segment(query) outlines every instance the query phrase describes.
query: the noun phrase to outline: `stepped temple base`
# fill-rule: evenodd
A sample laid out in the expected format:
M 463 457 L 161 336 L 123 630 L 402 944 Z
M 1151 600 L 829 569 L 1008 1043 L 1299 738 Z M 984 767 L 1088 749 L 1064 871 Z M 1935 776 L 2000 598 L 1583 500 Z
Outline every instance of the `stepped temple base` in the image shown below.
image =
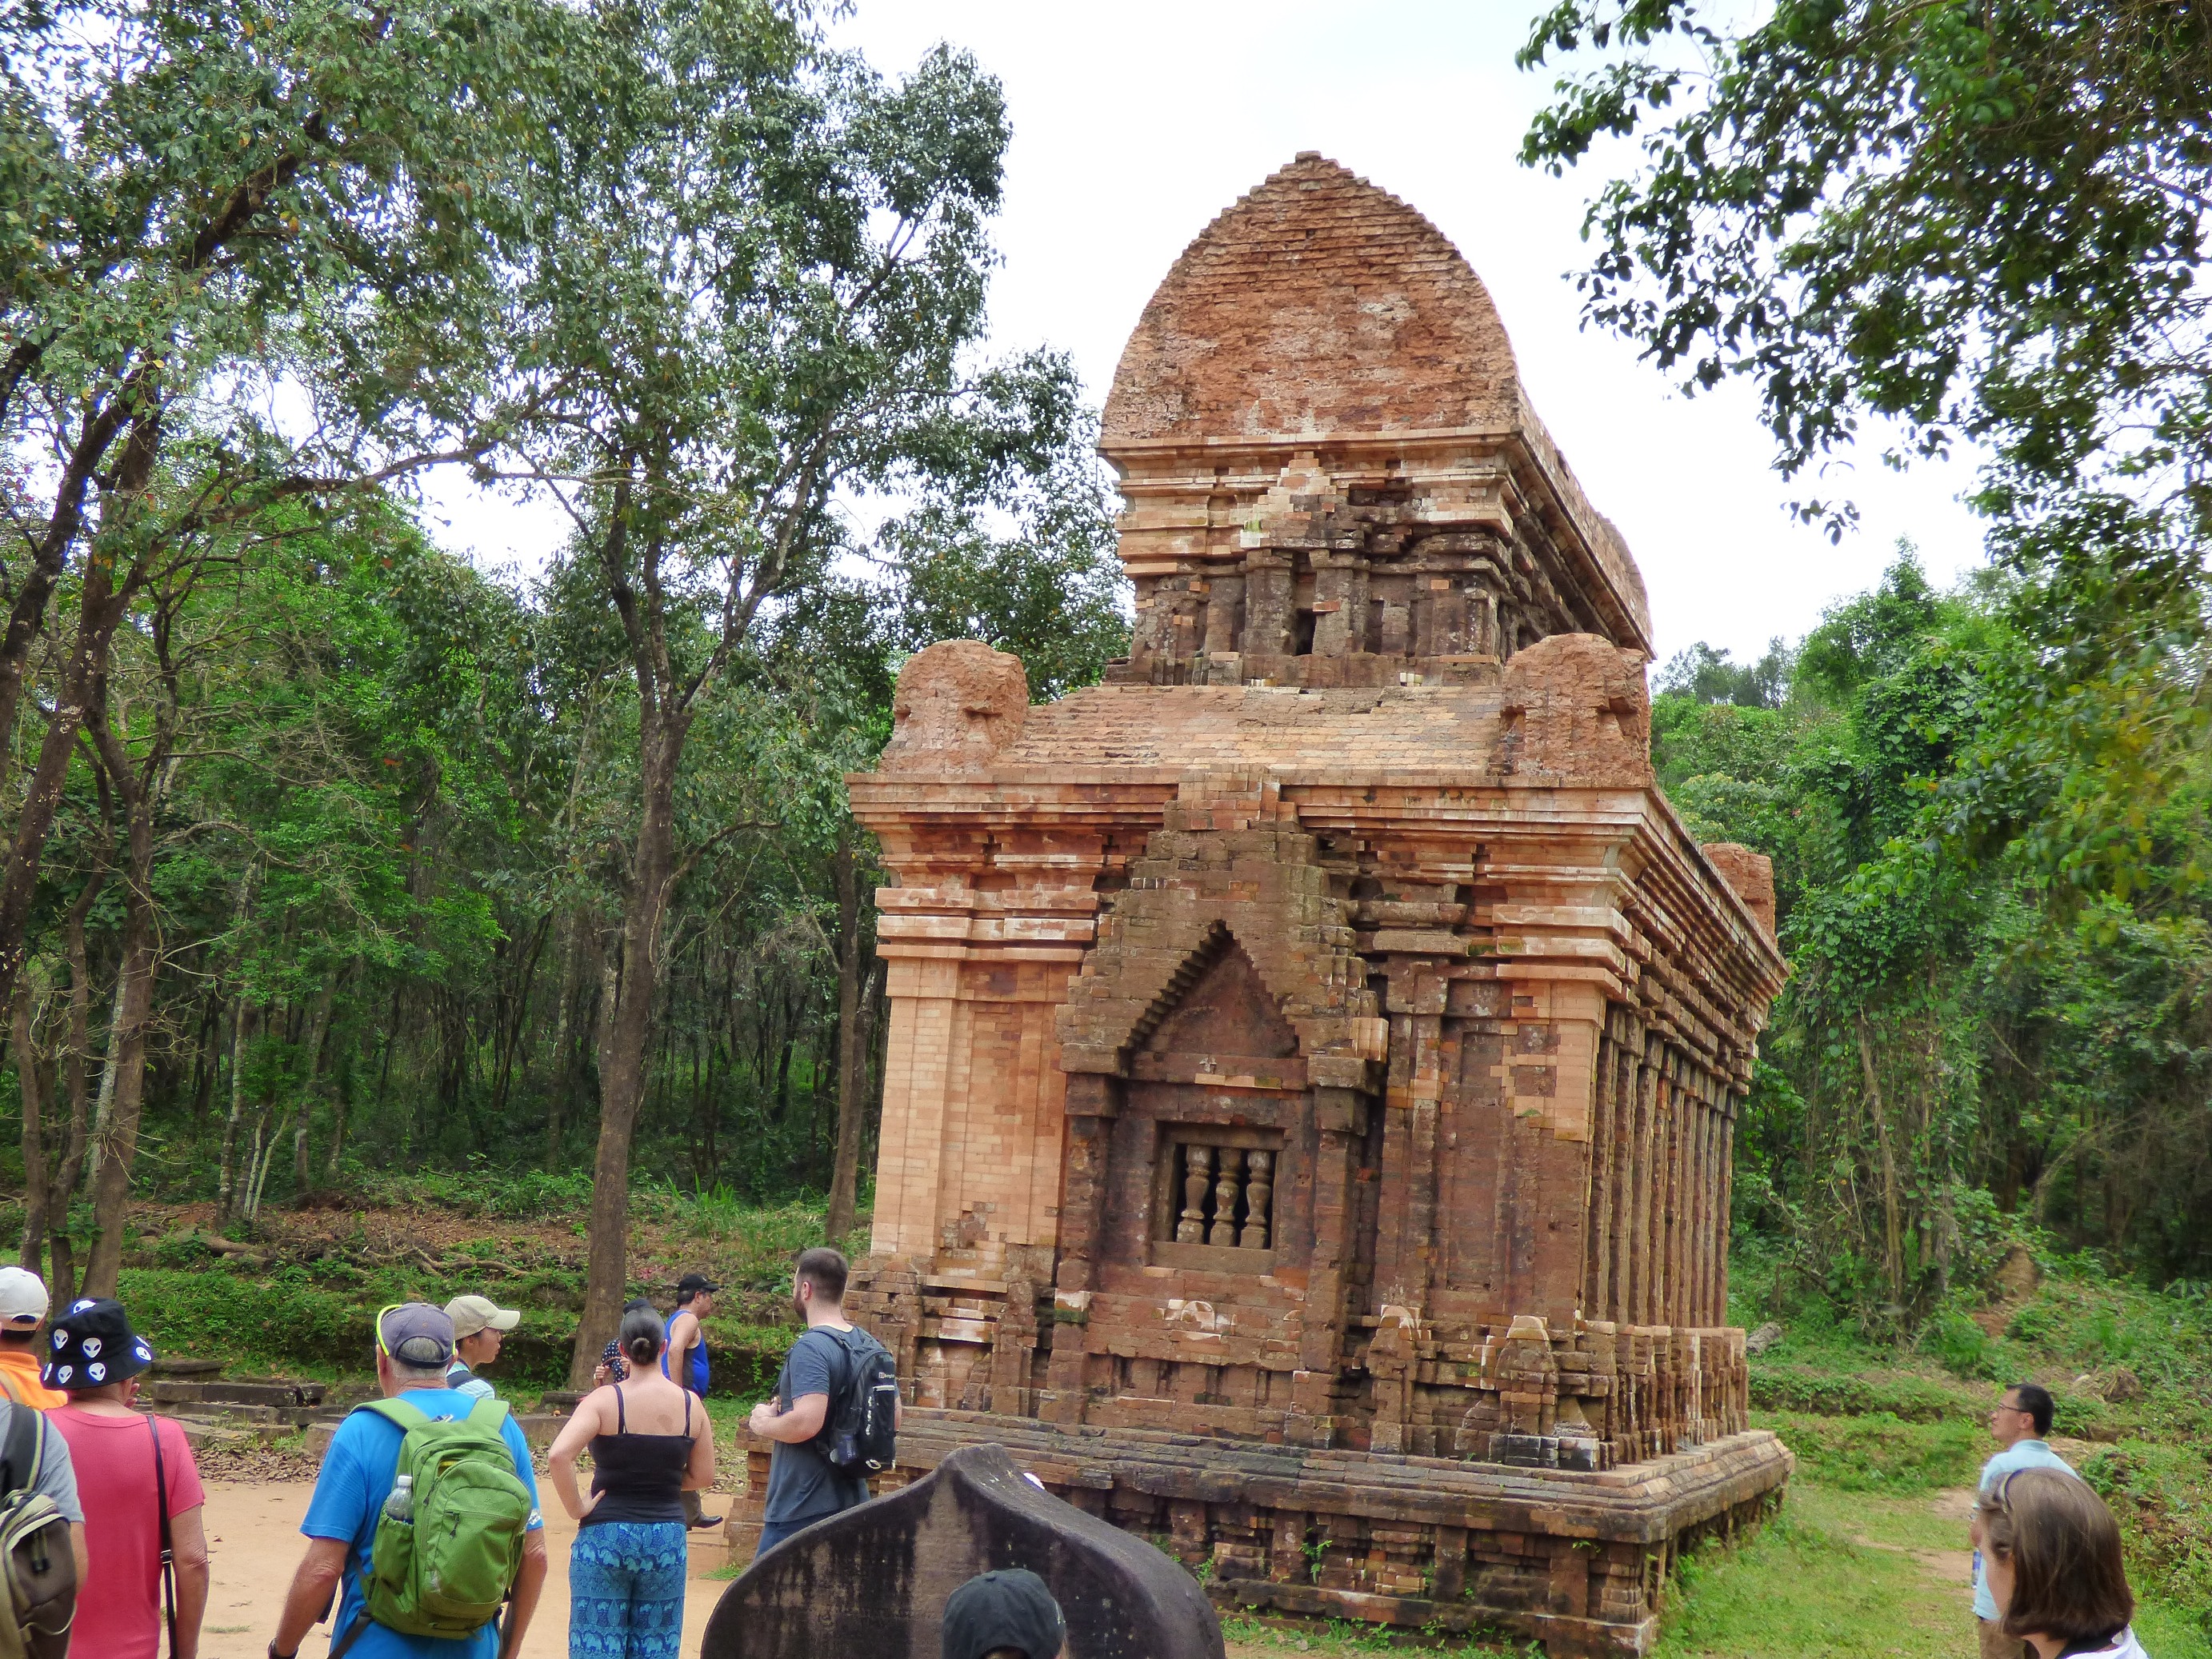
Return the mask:
M 1494 1631 L 1541 1640 L 1552 1655 L 1643 1655 L 1655 1644 L 1662 1587 L 1674 1554 L 1697 1540 L 1758 1522 L 1778 1504 L 1794 1459 L 1770 1431 L 1743 1431 L 1673 1455 L 1600 1471 L 1571 1471 L 1347 1450 L 1322 1450 L 1156 1431 L 1060 1425 L 977 1412 L 909 1408 L 901 1436 L 897 1471 L 877 1484 L 879 1495 L 921 1477 L 959 1446 L 996 1443 L 1055 1496 L 1164 1548 L 1198 1575 L 1218 1607 L 1270 1614 L 1331 1617 L 1454 1635 Z M 750 1484 L 727 1524 L 739 1559 L 750 1559 L 757 1540 L 769 1458 L 766 1442 L 751 1442 Z

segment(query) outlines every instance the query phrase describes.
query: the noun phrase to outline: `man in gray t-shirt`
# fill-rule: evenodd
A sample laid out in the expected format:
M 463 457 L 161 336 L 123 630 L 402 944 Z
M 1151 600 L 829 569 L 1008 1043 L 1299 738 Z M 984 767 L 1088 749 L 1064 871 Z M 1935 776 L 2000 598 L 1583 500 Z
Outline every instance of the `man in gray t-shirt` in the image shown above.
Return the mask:
M 863 1355 L 877 1348 L 873 1339 L 845 1319 L 842 1304 L 848 1269 L 842 1254 L 823 1246 L 801 1253 L 794 1278 L 793 1308 L 808 1327 L 793 1344 L 778 1376 L 774 1398 L 754 1407 L 747 1425 L 753 1432 L 775 1442 L 757 1559 L 791 1534 L 819 1520 L 868 1500 L 866 1476 L 841 1473 L 829 1461 L 824 1442 L 831 1407 Z
M 34 1490 L 50 1498 L 68 1524 L 79 1587 L 87 1583 L 88 1571 L 83 1515 L 68 1443 L 40 1412 L 30 1411 L 42 1440 L 39 1477 L 33 1484 Z M 29 1409 L 0 1397 L 0 1448 L 5 1447 L 14 1413 Z

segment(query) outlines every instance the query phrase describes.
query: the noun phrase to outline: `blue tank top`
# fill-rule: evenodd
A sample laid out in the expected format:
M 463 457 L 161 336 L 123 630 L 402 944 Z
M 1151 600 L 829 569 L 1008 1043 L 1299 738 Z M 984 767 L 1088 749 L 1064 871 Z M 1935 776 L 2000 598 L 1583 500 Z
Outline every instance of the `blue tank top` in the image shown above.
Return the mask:
M 702 1323 L 696 1340 L 686 1355 L 686 1376 L 679 1380 L 685 1388 L 703 1398 L 708 1390 L 709 1379 L 709 1362 Z M 689 1310 L 680 1308 L 666 1316 L 664 1322 L 664 1344 L 671 1339 L 675 1317 Z M 665 1376 L 669 1375 L 669 1347 L 664 1345 L 660 1367 Z

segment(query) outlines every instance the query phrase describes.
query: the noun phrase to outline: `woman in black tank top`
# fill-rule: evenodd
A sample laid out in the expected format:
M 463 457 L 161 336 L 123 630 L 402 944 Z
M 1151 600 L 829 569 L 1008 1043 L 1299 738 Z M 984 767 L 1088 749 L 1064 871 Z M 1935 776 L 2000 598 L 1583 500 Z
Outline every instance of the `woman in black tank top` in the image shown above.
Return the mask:
M 657 1316 L 647 1309 L 625 1316 L 618 1340 L 632 1369 L 629 1381 L 597 1389 L 578 1405 L 548 1456 L 551 1482 L 562 1504 L 580 1527 L 570 1556 L 570 1659 L 676 1659 L 681 1636 L 688 1546 L 681 1492 L 710 1487 L 714 1475 L 711 1426 L 702 1405 L 658 1370 L 664 1330 Z M 587 1444 L 595 1466 L 589 1498 L 578 1493 L 574 1465 Z

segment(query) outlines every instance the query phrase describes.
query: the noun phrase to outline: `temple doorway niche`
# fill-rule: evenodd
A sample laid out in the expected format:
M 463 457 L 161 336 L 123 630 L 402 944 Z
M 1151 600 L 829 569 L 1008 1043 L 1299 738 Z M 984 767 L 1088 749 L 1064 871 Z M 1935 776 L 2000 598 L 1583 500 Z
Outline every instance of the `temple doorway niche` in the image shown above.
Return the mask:
M 1150 1187 L 1142 1241 L 1131 1239 L 1128 1255 L 1148 1265 L 1239 1275 L 1271 1273 L 1285 1243 L 1277 1216 L 1288 1139 L 1298 1125 L 1306 1079 L 1298 1039 L 1250 957 L 1226 927 L 1216 927 L 1187 969 L 1188 983 L 1156 1025 L 1133 1044 L 1128 1089 L 1129 1114 L 1143 1125 L 1128 1139 L 1146 1149 Z

